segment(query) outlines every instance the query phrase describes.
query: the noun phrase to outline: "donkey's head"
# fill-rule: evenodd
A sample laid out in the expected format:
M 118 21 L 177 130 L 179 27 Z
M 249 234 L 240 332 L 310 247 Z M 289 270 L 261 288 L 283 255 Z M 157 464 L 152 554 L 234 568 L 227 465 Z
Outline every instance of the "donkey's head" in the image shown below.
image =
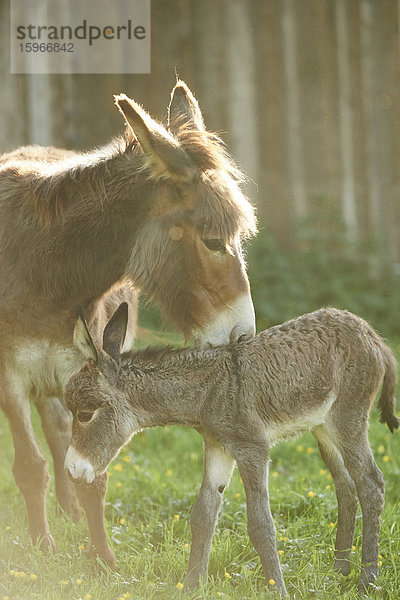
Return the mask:
M 135 102 L 124 95 L 116 96 L 116 103 L 128 123 L 130 136 L 139 141 L 134 156 L 141 155 L 141 175 L 147 182 L 145 216 L 135 243 L 128 271 L 150 297 L 160 305 L 166 318 L 182 329 L 187 337 L 192 333 L 199 344 L 219 344 L 253 336 L 255 332 L 255 316 L 240 241 L 256 232 L 255 210 L 240 190 L 242 176 L 227 154 L 220 140 L 214 135 L 206 131 L 197 101 L 184 83 L 179 81 L 173 90 L 169 107 L 168 130 L 157 123 Z
M 103 348 L 96 346 L 82 315 L 77 318 L 74 334 L 74 343 L 87 360 L 78 373 L 71 377 L 65 389 L 66 402 L 73 416 L 72 438 L 65 460 L 65 469 L 73 480 L 83 483 L 91 483 L 97 475 L 103 473 L 122 447 L 139 428 L 135 415 L 122 390 L 116 385 L 120 367 L 120 356 L 125 337 L 128 317 L 128 304 L 122 303 L 106 326 L 103 335 Z

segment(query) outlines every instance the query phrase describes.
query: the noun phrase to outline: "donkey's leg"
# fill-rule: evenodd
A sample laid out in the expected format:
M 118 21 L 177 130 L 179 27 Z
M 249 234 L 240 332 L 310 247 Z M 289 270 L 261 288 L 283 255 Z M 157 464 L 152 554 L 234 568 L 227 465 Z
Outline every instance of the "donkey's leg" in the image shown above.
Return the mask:
M 186 583 L 189 588 L 198 586 L 200 577 L 204 583 L 207 575 L 210 550 L 224 491 L 230 480 L 234 464 L 234 459 L 225 453 L 218 447 L 205 441 L 204 458 L 204 474 L 201 488 L 191 513 L 190 521 L 192 534 L 192 542 Z
M 15 455 L 13 467 L 13 472 L 15 480 L 24 497 L 27 509 L 30 532 L 34 543 L 40 542 L 40 546 L 44 550 L 49 549 L 55 551 L 55 544 L 50 532 L 46 514 L 46 492 L 49 481 L 48 467 L 47 462 L 41 453 L 36 442 L 31 421 L 31 414 L 29 401 L 20 394 L 13 394 L 9 393 L 3 401 L 2 407 L 10 424 L 15 450 Z
M 103 475 L 97 476 L 91 484 L 76 484 L 76 490 L 79 501 L 85 512 L 88 524 L 90 535 L 90 551 L 92 555 L 98 557 L 102 560 L 113 570 L 116 564 L 115 557 L 108 543 L 105 527 L 104 518 L 105 495 L 107 490 L 108 474 L 104 473 Z
M 332 476 L 335 488 L 338 505 L 338 522 L 335 547 L 335 568 L 339 570 L 343 575 L 348 575 L 350 570 L 350 557 L 354 534 L 358 501 L 356 488 L 354 482 L 346 468 L 341 454 L 331 438 L 325 426 L 321 425 L 313 430 L 313 434 L 317 440 L 321 456 Z
M 40 415 L 44 433 L 53 457 L 56 493 L 58 501 L 62 509 L 71 514 L 74 520 L 78 520 L 80 513 L 79 503 L 77 499 L 74 485 L 66 475 L 64 468 L 65 457 L 71 438 L 71 415 L 58 398 L 54 397 L 48 398 L 41 398 L 36 401 L 36 405 Z
M 365 591 L 378 575 L 378 565 L 380 522 L 384 504 L 384 482 L 382 474 L 375 462 L 368 440 L 367 429 L 360 432 L 354 431 L 351 438 L 341 438 L 338 445 L 342 454 L 344 462 L 355 483 L 362 511 L 363 518 L 362 569 L 359 587 L 361 592 Z
M 248 528 L 249 537 L 260 557 L 267 583 L 271 582 L 273 589 L 281 592 L 282 596 L 286 596 L 287 594 L 279 561 L 276 542 L 276 532 L 270 508 L 268 489 L 268 453 L 266 448 L 256 444 L 252 447 L 248 444 L 245 450 L 241 450 L 235 457 L 246 493 Z

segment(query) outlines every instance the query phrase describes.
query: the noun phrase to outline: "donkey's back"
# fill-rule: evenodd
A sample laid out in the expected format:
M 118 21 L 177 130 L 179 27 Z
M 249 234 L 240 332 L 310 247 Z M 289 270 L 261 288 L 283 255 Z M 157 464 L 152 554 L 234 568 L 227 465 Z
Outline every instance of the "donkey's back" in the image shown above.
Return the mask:
M 238 351 L 243 372 L 257 392 L 248 397 L 245 389 L 243 393 L 245 405 L 256 403 L 257 413 L 270 428 L 271 441 L 312 428 L 324 422 L 329 414 L 340 414 L 342 419 L 356 418 L 366 424 L 370 408 L 382 383 L 382 391 L 379 403 L 383 422 L 387 423 L 391 431 L 398 427 L 398 420 L 394 415 L 395 393 L 397 374 L 397 365 L 393 354 L 381 338 L 366 321 L 348 311 L 326 308 L 302 316 L 264 331 Z

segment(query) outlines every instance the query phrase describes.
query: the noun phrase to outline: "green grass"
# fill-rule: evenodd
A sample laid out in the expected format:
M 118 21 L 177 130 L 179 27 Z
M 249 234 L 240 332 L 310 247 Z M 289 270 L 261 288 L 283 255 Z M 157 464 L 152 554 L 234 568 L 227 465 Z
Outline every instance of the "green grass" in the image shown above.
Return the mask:
M 54 485 L 50 486 L 48 497 L 48 516 L 58 549 L 58 554 L 46 556 L 30 543 L 23 499 L 16 487 L 11 474 L 13 451 L 8 425 L 0 415 L 0 597 L 16 600 L 117 600 L 127 594 L 138 600 L 172 600 L 183 597 L 176 584 L 183 582 L 189 554 L 190 537 L 189 516 L 202 478 L 202 440 L 197 432 L 176 427 L 152 429 L 136 436 L 111 466 L 106 511 L 107 530 L 118 560 L 117 572 L 100 575 L 94 571 L 92 561 L 87 557 L 88 533 L 84 518 L 76 525 L 67 517 L 57 515 Z M 332 570 L 337 513 L 336 499 L 332 483 L 321 460 L 313 437 L 309 433 L 296 440 L 278 445 L 271 451 L 270 486 L 271 506 L 275 520 L 280 558 L 289 594 L 292 598 L 317 599 L 355 599 L 361 559 L 361 519 L 358 520 L 352 556 L 353 568 L 348 579 L 338 575 Z M 211 555 L 208 584 L 197 593 L 184 595 L 185 599 L 257 600 L 273 596 L 266 591 L 259 559 L 247 537 L 245 497 L 239 475 L 235 469 L 231 484 L 226 492 Z M 400 458 L 400 432 L 393 435 L 378 420 L 378 412 L 372 411 L 370 437 L 375 456 L 386 480 L 386 503 L 382 523 L 380 551 L 382 558 L 381 574 L 371 598 L 397 599 L 400 586 L 400 510 L 399 492 Z M 49 456 L 39 425 L 38 417 L 34 411 L 34 422 L 42 450 Z

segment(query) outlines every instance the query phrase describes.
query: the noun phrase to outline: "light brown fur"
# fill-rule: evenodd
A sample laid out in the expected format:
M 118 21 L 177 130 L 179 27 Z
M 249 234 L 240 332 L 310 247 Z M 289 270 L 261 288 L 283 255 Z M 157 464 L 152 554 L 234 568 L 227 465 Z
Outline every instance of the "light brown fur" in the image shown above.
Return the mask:
M 254 209 L 240 191 L 233 162 L 227 159 L 225 150 L 202 129 L 200 145 L 191 114 L 203 129 L 201 113 L 193 96 L 183 82 L 178 82 L 172 94 L 168 130 L 156 122 L 132 100 L 124 96 L 125 114 L 119 98 L 117 102 L 125 118 L 131 121 L 124 136 L 119 136 L 105 147 L 86 153 L 34 146 L 19 149 L 0 157 L 0 384 L 2 391 L 1 405 L 10 422 L 15 448 L 14 475 L 26 501 L 32 538 L 54 548 L 45 513 L 45 495 L 48 478 L 47 465 L 36 443 L 30 420 L 29 399 L 36 401 L 55 464 L 57 495 L 62 508 L 77 515 L 78 509 L 74 491 L 64 474 L 63 462 L 70 435 L 70 418 L 62 403 L 63 387 L 68 377 L 82 361 L 71 340 L 77 312 L 83 310 L 98 342 L 110 313 L 124 300 L 131 304 L 128 346 L 133 337 L 138 289 L 160 305 L 168 321 L 182 330 L 187 338 L 195 332 L 201 343 L 250 336 L 254 333 L 254 318 L 248 281 L 241 252 L 241 238 L 256 231 Z M 81 504 L 100 514 L 102 509 L 101 485 L 87 490 L 88 501 L 80 489 Z M 220 240 L 221 252 L 211 252 L 204 241 L 214 235 Z M 169 230 L 176 225 L 185 229 L 185 236 L 178 240 L 170 239 Z M 101 554 L 112 566 L 114 558 L 106 542 Z M 247 312 L 235 313 L 238 300 L 245 297 Z M 190 155 L 190 134 L 194 137 L 192 145 L 196 156 L 202 156 L 199 164 Z M 234 249 L 233 254 L 224 251 L 228 245 Z M 219 275 L 227 280 L 221 287 Z

